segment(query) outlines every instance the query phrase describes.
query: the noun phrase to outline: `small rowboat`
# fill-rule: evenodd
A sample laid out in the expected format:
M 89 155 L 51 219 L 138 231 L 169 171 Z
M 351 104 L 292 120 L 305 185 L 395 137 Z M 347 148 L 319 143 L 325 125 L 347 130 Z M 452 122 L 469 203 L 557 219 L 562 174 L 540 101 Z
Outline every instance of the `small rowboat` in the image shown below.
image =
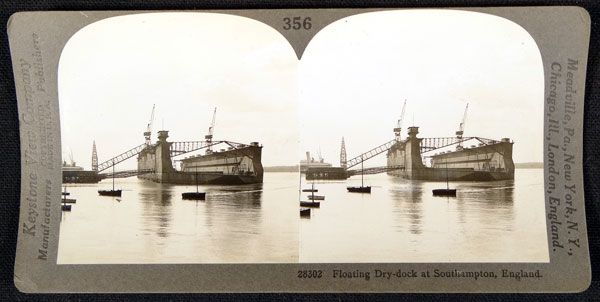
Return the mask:
M 318 192 L 318 189 L 314 189 L 315 188 L 311 189 L 302 189 L 302 192 Z
M 364 175 L 363 160 L 361 155 L 361 186 L 359 187 L 347 187 L 348 192 L 355 193 L 371 193 L 371 186 L 364 186 Z
M 447 196 L 456 197 L 456 189 L 433 189 L 432 192 L 433 192 L 433 196 Z
M 447 161 L 446 163 L 446 189 L 434 189 L 432 190 L 433 196 L 441 196 L 456 197 L 456 189 L 450 189 L 449 187 L 448 172 Z
M 369 186 L 361 186 L 359 187 L 347 187 L 348 192 L 357 193 L 371 193 L 371 187 Z
M 196 192 L 186 192 L 182 193 L 182 199 L 187 200 L 205 200 L 206 196 L 206 192 L 200 192 L 199 189 L 198 178 L 198 174 L 196 171 L 194 175 L 196 186 Z
M 310 201 L 300 201 L 300 206 L 302 207 L 306 207 L 319 208 L 320 206 L 320 202 Z
M 184 192 L 186 193 L 182 193 L 182 199 L 189 200 L 205 200 L 206 196 L 206 193 L 204 192 Z
M 114 160 L 113 159 L 112 166 L 113 173 L 112 176 L 112 190 L 98 190 L 99 195 L 102 196 L 106 196 L 121 197 L 122 191 L 123 190 L 115 190 L 115 180 L 114 182 L 115 176 L 115 170 L 114 166 L 115 166 Z
M 102 196 L 109 196 L 120 197 L 122 193 L 122 190 L 98 190 L 99 195 Z
M 309 195 L 306 197 L 310 200 L 325 200 L 325 196 L 319 195 Z

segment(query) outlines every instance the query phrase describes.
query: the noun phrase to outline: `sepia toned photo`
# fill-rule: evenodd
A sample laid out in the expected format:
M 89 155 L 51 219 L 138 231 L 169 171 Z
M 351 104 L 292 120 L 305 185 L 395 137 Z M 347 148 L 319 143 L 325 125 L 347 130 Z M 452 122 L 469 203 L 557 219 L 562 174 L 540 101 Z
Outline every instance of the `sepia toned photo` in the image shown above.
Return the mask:
M 542 123 L 544 92 L 543 66 L 539 50 L 533 38 L 520 26 L 506 19 L 479 13 L 437 10 L 416 10 L 367 13 L 346 18 L 333 23 L 317 34 L 303 54 L 299 69 L 302 148 L 307 151 L 306 188 L 317 188 L 321 203 L 303 203 L 308 207 L 312 206 L 310 219 L 301 222 L 300 260 L 304 262 L 549 262 L 544 209 Z
M 59 68 L 59 92 L 61 116 L 64 203 L 57 263 L 224 263 L 298 262 L 298 228 L 294 203 L 297 187 L 297 172 L 273 173 L 269 167 L 294 163 L 297 147 L 296 60 L 287 42 L 277 32 L 261 23 L 247 18 L 218 14 L 159 13 L 126 16 L 106 19 L 83 28 L 70 39 L 62 52 Z
M 71 38 L 60 56 L 59 87 L 63 159 L 63 201 L 58 263 L 207 263 L 320 262 L 548 262 L 543 203 L 542 125 L 543 73 L 539 50 L 530 35 L 515 23 L 502 18 L 471 12 L 428 10 L 367 13 L 342 19 L 321 30 L 308 46 L 299 62 L 288 44 L 276 31 L 247 18 L 215 14 L 162 13 L 109 18 L 85 27 Z

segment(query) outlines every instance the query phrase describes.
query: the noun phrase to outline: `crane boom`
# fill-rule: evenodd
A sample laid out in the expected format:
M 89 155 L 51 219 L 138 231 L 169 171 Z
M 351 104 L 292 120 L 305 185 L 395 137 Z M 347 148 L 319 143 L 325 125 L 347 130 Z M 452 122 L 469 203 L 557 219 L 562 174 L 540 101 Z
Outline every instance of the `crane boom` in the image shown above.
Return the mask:
M 153 120 L 154 120 L 155 104 L 153 104 L 153 107 L 151 113 L 150 119 L 147 125 L 146 131 L 144 133 L 145 141 L 146 145 L 150 145 L 151 143 L 151 136 Z
M 216 116 L 216 112 L 217 108 L 215 106 L 213 113 L 212 120 L 210 125 L 209 130 L 207 135 L 205 135 L 205 140 L 208 146 L 206 150 L 206 154 L 211 154 L 212 152 L 212 150 L 211 145 L 214 131 Z
M 396 129 L 395 127 L 394 129 L 395 139 L 398 141 L 400 141 L 401 137 L 401 130 L 403 118 L 405 113 L 406 105 L 406 100 L 405 100 L 403 105 L 400 117 L 397 121 Z
M 468 110 L 468 106 L 469 104 L 467 103 L 465 108 L 461 122 L 459 125 L 459 129 L 460 130 L 456 131 L 456 136 L 458 140 L 457 149 L 462 149 L 462 140 L 464 132 L 466 121 L 467 114 Z

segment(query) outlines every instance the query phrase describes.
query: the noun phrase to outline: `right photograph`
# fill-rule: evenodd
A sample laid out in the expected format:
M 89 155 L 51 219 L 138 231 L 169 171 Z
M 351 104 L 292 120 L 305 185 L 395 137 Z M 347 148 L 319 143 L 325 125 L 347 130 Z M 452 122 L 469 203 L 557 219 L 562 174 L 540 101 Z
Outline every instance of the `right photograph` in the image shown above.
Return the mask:
M 543 146 L 544 71 L 539 49 L 531 35 L 519 25 L 509 20 L 488 14 L 451 10 L 399 10 L 361 14 L 339 20 L 321 30 L 308 45 L 298 65 L 300 145 L 302 153 L 298 191 L 300 231 L 299 262 L 307 263 L 507 262 L 549 262 L 544 201 Z

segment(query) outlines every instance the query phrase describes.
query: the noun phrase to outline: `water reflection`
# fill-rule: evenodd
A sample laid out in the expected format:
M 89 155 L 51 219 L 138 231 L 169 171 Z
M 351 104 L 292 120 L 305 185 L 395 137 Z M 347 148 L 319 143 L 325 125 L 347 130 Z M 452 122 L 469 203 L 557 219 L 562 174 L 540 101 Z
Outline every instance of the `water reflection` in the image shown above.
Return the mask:
M 394 201 L 394 208 L 393 212 L 398 213 L 400 218 L 398 225 L 401 230 L 408 224 L 408 229 L 411 234 L 421 234 L 422 230 L 422 202 L 423 192 L 421 182 L 415 181 L 403 180 L 399 178 L 391 178 L 392 187 L 389 192 L 392 200 Z M 405 218 L 408 218 L 408 223 L 405 223 Z
M 257 184 L 253 185 L 213 187 L 208 190 L 204 216 L 207 227 L 211 227 L 218 223 L 226 225 L 233 224 L 239 224 L 241 220 L 254 226 L 262 221 L 261 209 L 262 197 L 262 184 Z M 218 217 L 219 221 L 214 221 L 214 217 Z M 215 215 L 216 211 L 220 215 Z M 254 228 L 251 225 L 250 229 Z
M 171 217 L 171 206 L 173 195 L 173 186 L 171 185 L 151 183 L 152 182 L 144 181 L 140 183 L 140 189 L 138 193 L 138 197 L 141 203 L 143 213 L 142 216 L 146 231 L 155 231 L 158 236 L 164 238 L 169 236 Z
M 97 196 L 98 187 L 106 186 L 105 182 L 83 186 L 73 186 L 72 193 L 80 199 L 72 212 L 66 214 L 61 224 L 59 250 L 59 263 L 248 263 L 275 262 L 298 262 L 298 242 L 297 203 L 288 201 L 297 199 L 297 173 L 265 173 L 265 184 L 233 186 L 199 186 L 197 190 L 208 193 L 205 201 L 183 200 L 181 196 L 183 192 L 197 191 L 195 186 L 161 184 L 135 178 L 116 179 L 116 186 L 124 190 L 121 202 Z
M 473 221 L 469 221 L 466 219 L 476 219 L 478 224 L 485 228 L 496 229 L 500 228 L 510 232 L 513 228 L 514 212 L 514 180 L 509 181 L 501 181 L 482 183 L 472 182 L 474 183 L 461 183 L 457 184 L 457 210 L 459 223 L 467 224 L 468 223 L 476 223 Z

